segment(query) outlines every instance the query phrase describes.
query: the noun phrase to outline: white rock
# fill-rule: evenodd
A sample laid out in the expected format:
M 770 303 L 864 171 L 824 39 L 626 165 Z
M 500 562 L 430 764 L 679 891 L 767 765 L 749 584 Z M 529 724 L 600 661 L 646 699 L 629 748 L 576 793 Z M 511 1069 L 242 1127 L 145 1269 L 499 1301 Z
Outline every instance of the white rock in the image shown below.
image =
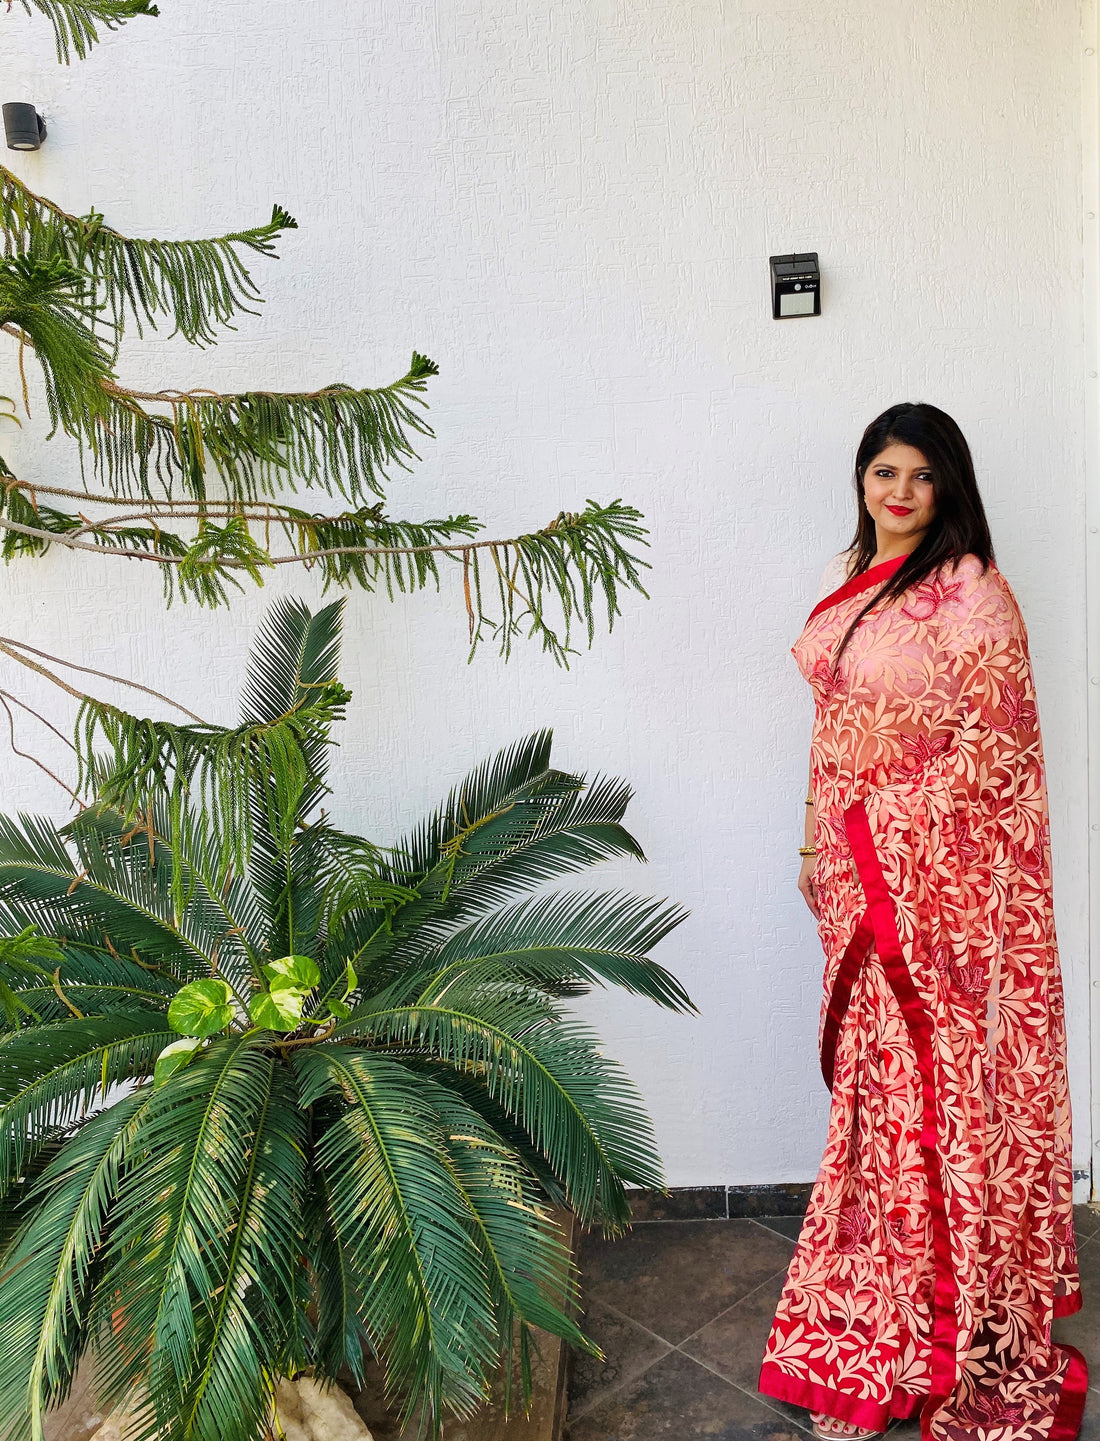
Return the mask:
M 359 1416 L 347 1394 L 338 1387 L 323 1388 L 311 1377 L 303 1375 L 292 1381 L 284 1379 L 279 1382 L 276 1395 L 276 1408 L 278 1419 L 288 1441 L 372 1441 L 371 1434 Z M 115 1441 L 104 1436 L 103 1441 Z

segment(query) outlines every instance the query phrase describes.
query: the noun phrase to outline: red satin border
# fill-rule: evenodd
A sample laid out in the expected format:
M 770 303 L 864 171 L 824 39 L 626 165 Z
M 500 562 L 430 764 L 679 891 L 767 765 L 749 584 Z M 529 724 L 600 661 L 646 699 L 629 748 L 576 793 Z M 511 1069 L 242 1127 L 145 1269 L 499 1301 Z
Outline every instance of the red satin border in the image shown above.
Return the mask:
M 823 1078 L 828 1089 L 832 1091 L 835 1067 L 835 1059 L 840 1027 L 849 1004 L 853 987 L 871 947 L 873 934 L 869 908 L 861 917 L 838 966 L 823 1026 L 820 1061 Z
M 1076 1347 L 1060 1342 L 1057 1348 L 1066 1353 L 1069 1359 L 1048 1441 L 1074 1441 L 1080 1429 L 1088 1386 L 1088 1367 L 1084 1356 Z
M 764 1361 L 759 1374 L 758 1389 L 761 1393 L 783 1401 L 831 1416 L 866 1430 L 878 1432 L 885 1431 L 894 1413 L 889 1405 L 852 1396 L 786 1373 L 773 1361 Z
M 877 952 L 904 1019 L 913 1046 L 921 1083 L 923 1114 L 920 1145 L 928 1188 L 934 1256 L 934 1291 L 930 1394 L 921 1411 L 921 1441 L 931 1441 L 930 1419 L 956 1388 L 958 1374 L 956 1348 L 958 1327 L 956 1308 L 958 1289 L 951 1261 L 950 1238 L 938 1144 L 937 1107 L 933 1029 L 929 1014 L 910 976 L 900 941 L 893 904 L 879 862 L 864 803 L 859 801 L 845 811 L 846 828 L 855 864 L 868 904 Z
M 821 600 L 810 613 L 807 623 L 819 614 L 873 586 L 882 584 L 897 570 L 908 557 L 902 556 L 881 563 L 853 577 Z

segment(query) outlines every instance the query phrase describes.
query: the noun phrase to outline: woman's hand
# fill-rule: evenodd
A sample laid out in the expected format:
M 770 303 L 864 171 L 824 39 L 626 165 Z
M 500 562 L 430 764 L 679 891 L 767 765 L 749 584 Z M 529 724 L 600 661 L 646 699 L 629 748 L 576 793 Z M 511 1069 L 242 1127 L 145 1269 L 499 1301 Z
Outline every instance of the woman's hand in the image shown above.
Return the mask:
M 798 880 L 798 888 L 815 918 L 820 920 L 820 914 L 815 879 L 816 857 L 812 856 L 803 857 Z

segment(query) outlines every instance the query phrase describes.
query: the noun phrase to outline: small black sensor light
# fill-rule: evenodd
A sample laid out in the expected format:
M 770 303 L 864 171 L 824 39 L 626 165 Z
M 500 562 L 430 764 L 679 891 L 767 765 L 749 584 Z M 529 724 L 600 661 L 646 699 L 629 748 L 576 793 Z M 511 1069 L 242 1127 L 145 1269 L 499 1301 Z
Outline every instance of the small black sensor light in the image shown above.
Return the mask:
M 773 318 L 820 315 L 820 277 L 817 252 L 810 252 L 770 257 Z
M 39 149 L 47 134 L 46 125 L 32 104 L 20 102 L 3 103 L 3 115 L 6 144 L 9 149 L 21 151 L 31 151 Z

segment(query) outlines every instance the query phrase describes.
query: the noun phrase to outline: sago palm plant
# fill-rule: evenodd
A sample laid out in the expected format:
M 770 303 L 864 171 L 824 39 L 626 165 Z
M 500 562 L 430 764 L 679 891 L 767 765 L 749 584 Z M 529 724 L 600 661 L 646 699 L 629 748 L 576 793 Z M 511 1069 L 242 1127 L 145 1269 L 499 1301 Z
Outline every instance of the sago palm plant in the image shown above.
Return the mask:
M 691 1007 L 685 992 L 647 953 L 683 916 L 677 907 L 624 894 L 546 893 L 545 883 L 611 856 L 642 856 L 621 822 L 630 792 L 618 780 L 583 781 L 551 768 L 549 735 L 532 736 L 474 772 L 410 838 L 386 852 L 333 826 L 322 809 L 331 728 L 349 699 L 336 678 L 341 608 L 273 607 L 254 652 L 238 728 L 172 727 L 101 707 L 85 718 L 82 752 L 89 805 L 65 828 L 40 819 L 0 820 L 0 1247 L 0 1437 L 37 1441 L 46 1411 L 65 1397 L 81 1357 L 92 1352 L 102 1406 L 138 1400 L 139 1435 L 253 1441 L 268 1430 L 276 1381 L 307 1367 L 319 1378 L 361 1377 L 368 1355 L 382 1359 L 392 1396 L 436 1436 L 447 1414 L 470 1414 L 517 1335 L 525 1359 L 532 1325 L 586 1345 L 570 1314 L 575 1280 L 554 1207 L 613 1232 L 629 1221 L 623 1183 L 661 1184 L 650 1128 L 630 1082 L 562 1003 L 594 982 L 622 987 L 676 1010 Z

